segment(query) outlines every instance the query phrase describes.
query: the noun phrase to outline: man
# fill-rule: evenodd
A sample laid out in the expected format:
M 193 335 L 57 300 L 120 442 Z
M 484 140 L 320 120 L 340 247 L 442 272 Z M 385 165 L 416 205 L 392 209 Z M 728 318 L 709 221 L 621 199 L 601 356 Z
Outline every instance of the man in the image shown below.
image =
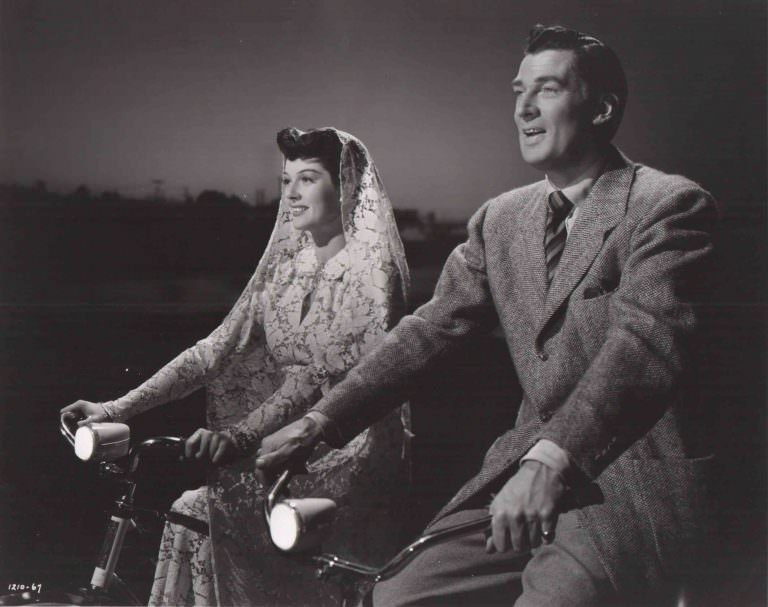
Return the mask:
M 516 121 L 523 160 L 546 174 L 543 181 L 508 192 L 484 204 L 469 221 L 468 239 L 449 256 L 432 300 L 402 320 L 386 339 L 304 417 L 262 441 L 258 466 L 271 469 L 323 439 L 332 446 L 342 445 L 406 396 L 408 387 L 446 351 L 461 347 L 467 337 L 501 324 L 524 393 L 515 426 L 501 435 L 490 448 L 479 471 L 441 511 L 431 525 L 435 529 L 492 513 L 491 533 L 466 536 L 425 550 L 395 577 L 374 587 L 374 605 L 491 604 L 541 605 L 590 605 L 673 596 L 691 572 L 690 556 L 699 550 L 710 510 L 704 480 L 708 465 L 695 399 L 686 382 L 697 321 L 692 303 L 711 250 L 710 232 L 717 213 L 713 199 L 693 182 L 632 163 L 610 144 L 620 122 L 628 95 L 624 72 L 614 53 L 594 37 L 563 28 L 536 26 L 531 35 L 514 84 Z

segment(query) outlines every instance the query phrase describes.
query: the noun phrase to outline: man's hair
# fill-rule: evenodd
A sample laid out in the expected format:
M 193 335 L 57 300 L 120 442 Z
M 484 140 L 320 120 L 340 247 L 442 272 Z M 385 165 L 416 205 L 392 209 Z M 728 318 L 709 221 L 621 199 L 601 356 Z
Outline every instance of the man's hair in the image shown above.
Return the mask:
M 598 136 L 607 143 L 611 140 L 619 127 L 626 106 L 628 91 L 626 76 L 620 61 L 612 49 L 596 38 L 587 34 L 556 25 L 546 26 L 538 24 L 530 31 L 524 54 L 533 54 L 546 50 L 572 50 L 576 59 L 575 69 L 587 86 L 587 93 L 590 98 L 596 101 L 606 94 L 613 94 L 618 101 L 610 121 L 598 126 Z
M 342 146 L 340 139 L 333 129 L 314 129 L 303 132 L 290 126 L 278 132 L 277 137 L 277 143 L 280 150 L 287 160 L 306 159 L 318 159 L 322 165 L 329 173 L 335 186 L 339 188 L 339 181 L 340 161 Z

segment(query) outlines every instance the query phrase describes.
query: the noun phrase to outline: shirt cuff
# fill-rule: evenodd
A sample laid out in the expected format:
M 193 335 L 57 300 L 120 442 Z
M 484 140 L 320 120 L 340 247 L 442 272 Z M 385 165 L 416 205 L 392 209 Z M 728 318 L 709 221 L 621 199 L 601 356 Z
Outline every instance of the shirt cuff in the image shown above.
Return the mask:
M 317 410 L 311 410 L 303 416 L 313 421 L 320 427 L 323 441 L 332 446 L 340 441 L 340 433 L 336 424 L 325 414 Z
M 528 460 L 532 460 L 537 461 L 547 466 L 555 471 L 566 479 L 571 465 L 567 453 L 555 443 L 546 439 L 540 439 L 528 452 L 521 460 L 521 464 Z

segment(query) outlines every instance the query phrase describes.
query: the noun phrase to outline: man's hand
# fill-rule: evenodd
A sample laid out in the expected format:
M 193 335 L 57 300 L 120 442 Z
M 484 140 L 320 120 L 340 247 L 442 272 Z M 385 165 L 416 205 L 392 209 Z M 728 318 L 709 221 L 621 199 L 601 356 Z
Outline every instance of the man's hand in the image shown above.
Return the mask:
M 303 417 L 261 440 L 261 446 L 257 452 L 256 466 L 266 472 L 274 472 L 293 463 L 304 463 L 311 453 L 316 444 L 320 442 L 322 435 L 322 429 L 317 422 L 307 417 Z
M 199 428 L 185 442 L 185 457 L 189 459 L 193 458 L 205 460 L 209 461 L 214 464 L 224 463 L 234 458 L 236 454 L 236 447 L 232 439 L 226 433 L 211 431 L 203 428 Z
M 506 551 L 511 547 L 517 552 L 525 552 L 540 545 L 542 540 L 542 532 L 554 533 L 559 507 L 566 488 L 557 472 L 536 460 L 527 460 L 494 498 L 489 509 L 492 516 L 491 528 L 492 534 L 487 540 L 486 549 L 489 553 Z

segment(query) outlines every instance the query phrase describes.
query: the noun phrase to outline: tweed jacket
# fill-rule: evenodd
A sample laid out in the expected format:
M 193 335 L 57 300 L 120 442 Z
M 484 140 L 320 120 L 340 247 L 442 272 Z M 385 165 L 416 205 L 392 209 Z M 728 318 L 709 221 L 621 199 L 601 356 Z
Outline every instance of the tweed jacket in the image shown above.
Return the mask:
M 468 240 L 450 254 L 431 300 L 401 322 L 356 368 L 314 407 L 329 418 L 337 435 L 326 439 L 333 445 L 343 444 L 402 399 L 421 373 L 439 364 L 442 354 L 460 346 L 467 336 L 501 326 L 524 394 L 515 425 L 493 442 L 478 472 L 435 517 L 483 503 L 514 473 L 521 457 L 541 438 L 549 439 L 567 452 L 574 473 L 569 480 L 578 515 L 617 590 L 638 593 L 676 579 L 708 526 L 707 477 L 712 464 L 696 437 L 697 401 L 688 388 L 690 344 L 697 328 L 696 290 L 712 249 L 711 232 L 718 213 L 712 197 L 693 182 L 633 163 L 613 148 L 610 162 L 581 206 L 551 285 L 547 288 L 543 245 L 546 217 L 545 181 L 515 189 L 485 203 L 468 222 Z

